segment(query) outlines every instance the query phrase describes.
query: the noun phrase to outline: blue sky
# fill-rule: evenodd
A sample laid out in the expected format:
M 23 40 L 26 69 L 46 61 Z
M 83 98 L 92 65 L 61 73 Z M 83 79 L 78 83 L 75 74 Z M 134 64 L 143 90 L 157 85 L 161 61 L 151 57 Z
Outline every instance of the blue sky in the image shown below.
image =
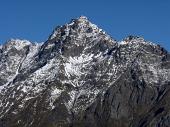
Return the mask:
M 73 18 L 76 18 L 82 15 L 88 16 L 89 20 L 96 24 L 103 29 L 115 39 L 117 40 L 121 40 L 129 35 L 136 35 L 144 37 L 147 40 L 160 44 L 170 51 L 170 0 L 0 0 L 0 43 L 3 43 L 11 38 L 17 38 L 40 42 L 45 41 L 54 28 L 58 25 L 62 25 L 68 22 Z

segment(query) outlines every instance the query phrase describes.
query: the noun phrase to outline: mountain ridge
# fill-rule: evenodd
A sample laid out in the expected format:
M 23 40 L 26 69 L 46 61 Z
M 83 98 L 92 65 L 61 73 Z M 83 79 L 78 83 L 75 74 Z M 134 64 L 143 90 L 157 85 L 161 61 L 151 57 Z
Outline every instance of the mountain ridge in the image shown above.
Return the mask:
M 86 17 L 82 16 L 80 18 L 72 20 L 71 23 L 56 28 L 45 43 L 32 43 L 25 40 L 12 40 L 4 45 L 0 51 L 0 127 L 55 127 L 104 127 L 144 127 L 169 126 L 169 104 L 168 100 L 169 96 L 170 74 L 170 54 L 165 49 L 158 45 L 144 40 L 143 38 L 135 36 L 129 36 L 119 43 L 113 39 L 102 30 L 92 23 Z

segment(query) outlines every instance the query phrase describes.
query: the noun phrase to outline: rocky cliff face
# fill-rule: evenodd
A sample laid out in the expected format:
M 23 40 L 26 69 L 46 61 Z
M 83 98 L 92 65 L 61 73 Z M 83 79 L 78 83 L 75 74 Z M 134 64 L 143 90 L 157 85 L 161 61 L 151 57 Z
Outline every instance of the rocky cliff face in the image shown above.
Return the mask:
M 39 44 L 34 43 L 24 40 L 10 40 L 0 48 L 0 127 L 170 127 L 170 55 L 165 49 L 158 45 L 144 40 L 143 38 L 134 36 L 129 36 L 119 43 L 113 39 L 102 30 L 92 23 L 85 17 L 82 16 L 65 25 L 56 27 L 56 28 L 45 43 Z

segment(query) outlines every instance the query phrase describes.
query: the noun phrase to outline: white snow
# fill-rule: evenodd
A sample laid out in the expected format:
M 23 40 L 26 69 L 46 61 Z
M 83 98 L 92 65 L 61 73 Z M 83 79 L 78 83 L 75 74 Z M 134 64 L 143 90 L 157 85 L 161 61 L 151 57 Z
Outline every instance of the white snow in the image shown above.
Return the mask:
M 61 83 L 62 87 L 58 87 L 54 85 L 49 94 L 47 101 L 51 103 L 49 103 L 50 108 L 54 109 L 55 107 L 54 103 L 66 90 L 68 84 L 73 86 L 67 92 L 68 96 L 69 96 L 68 100 L 64 100 L 64 103 L 68 110 L 69 111 L 73 110 L 76 111 L 81 108 L 85 109 L 90 103 L 94 102 L 97 95 L 101 92 L 105 91 L 117 81 L 126 68 L 129 63 L 128 61 L 122 65 L 114 64 L 114 60 L 113 56 L 109 56 L 105 55 L 108 51 L 102 52 L 97 51 L 94 55 L 91 50 L 96 44 L 102 40 L 112 41 L 108 35 L 101 35 L 106 33 L 101 29 L 100 29 L 95 25 L 89 22 L 86 17 L 83 16 L 79 18 L 78 30 L 80 30 L 76 36 L 70 34 L 70 27 L 74 22 L 66 25 L 65 34 L 62 39 L 65 39 L 68 35 L 75 39 L 75 45 L 77 42 L 77 46 L 83 45 L 85 47 L 81 54 L 77 56 L 73 56 L 65 57 L 61 55 L 60 57 L 57 56 L 47 61 L 47 64 L 37 70 L 33 73 L 28 76 L 26 80 L 13 84 L 14 85 L 19 85 L 16 90 L 22 93 L 18 98 L 15 98 L 17 92 L 16 91 L 10 94 L 10 97 L 17 99 L 25 97 L 19 106 L 20 109 L 24 107 L 25 102 L 36 97 L 40 95 L 40 93 L 47 88 L 48 80 L 50 83 L 57 80 L 57 82 Z M 11 65 L 9 66 L 5 63 L 7 67 L 5 71 L 0 72 L 0 75 L 8 77 L 7 83 L 0 87 L 0 92 L 6 87 L 10 85 L 19 73 L 21 71 L 18 69 L 30 69 L 35 61 L 35 57 L 39 50 L 41 44 L 37 44 L 33 45 L 29 41 L 23 40 L 12 40 L 11 42 L 12 46 L 9 46 L 10 49 L 13 46 L 18 50 L 22 50 L 26 45 L 30 45 L 30 51 L 25 58 L 21 58 L 18 56 L 10 56 Z M 170 81 L 170 70 L 157 68 L 157 66 L 153 64 L 147 68 L 143 68 L 142 72 L 150 71 L 150 75 L 149 73 L 143 77 L 145 80 L 153 84 L 160 82 L 160 77 L 165 81 Z M 136 40 L 138 41 L 129 41 L 131 42 L 124 41 L 120 42 L 120 45 L 133 44 L 141 43 L 144 44 L 151 44 L 141 39 Z M 2 104 L 2 100 L 0 100 L 0 107 L 10 106 L 12 104 L 8 102 Z M 48 43 L 49 45 L 45 48 L 48 49 L 56 45 L 53 43 Z M 59 31 L 55 31 L 51 37 L 51 38 L 55 38 Z M 88 27 L 92 28 L 92 33 L 87 33 Z M 92 38 L 88 44 L 84 37 L 89 39 Z M 103 86 L 96 87 L 92 85 L 98 84 Z M 82 102 L 87 104 L 84 105 L 77 105 Z M 126 52 L 121 52 L 121 55 L 126 55 Z M 11 75 L 6 75 L 13 70 Z M 96 77 L 91 78 L 91 73 Z M 82 95 L 84 98 L 80 98 Z M 73 31 L 73 33 L 78 31 Z M 94 69 L 96 70 L 94 73 Z M 103 83 L 99 82 L 102 81 Z
M 32 43 L 30 41 L 26 40 L 15 39 L 11 39 L 8 43 L 12 44 L 7 48 L 11 48 L 14 47 L 18 50 L 24 49 L 22 48 L 28 45 L 31 45 Z
M 87 17 L 82 15 L 82 16 L 79 17 L 80 20 L 87 20 L 88 18 Z
M 57 88 L 56 88 L 51 92 L 51 96 L 54 97 L 55 95 L 55 98 L 59 97 L 62 91 L 63 90 L 61 90 Z
M 84 54 L 78 57 L 69 57 L 68 61 L 66 62 L 64 66 L 65 66 L 65 72 L 68 77 L 73 76 L 79 76 L 83 74 L 83 70 L 81 70 L 87 66 L 85 65 L 87 65 L 92 61 L 92 57 L 94 56 L 93 54 L 85 55 Z
M 45 79 L 49 79 L 49 80 L 51 79 L 52 80 L 56 75 L 59 69 L 58 69 L 60 62 L 60 60 L 53 59 L 49 61 L 48 61 L 46 65 L 41 68 L 33 73 L 31 76 L 32 80 L 36 83 L 38 83 Z
M 28 92 L 28 88 L 25 86 L 24 86 L 21 91 L 25 92 L 24 93 Z
M 72 91 L 68 93 L 70 97 L 69 101 L 64 103 L 68 110 L 69 111 L 73 108 L 74 104 L 75 101 L 77 96 L 78 92 L 73 90 L 74 91 Z
M 118 41 L 119 45 L 125 45 L 129 44 L 134 45 L 135 44 L 137 46 L 141 46 L 137 44 L 151 45 L 155 46 L 157 45 L 149 41 L 145 41 L 142 37 L 140 37 L 138 38 L 135 39 L 135 38 L 129 41 L 127 40 L 128 41 L 124 40 L 123 40 L 119 42 Z
M 19 70 L 23 61 L 25 58 L 23 58 L 19 63 L 15 73 L 11 78 L 10 76 L 6 83 L 2 86 L 0 86 L 0 93 L 2 90 L 3 89 L 9 85 L 9 84 L 13 82 L 13 81 L 19 73 Z
M 50 108 L 51 106 L 53 110 L 55 107 L 53 104 L 55 100 L 59 97 L 64 90 L 58 89 L 59 88 L 55 88 L 51 91 L 50 104 L 49 102 Z
M 45 48 L 46 50 L 51 48 L 55 46 L 55 43 L 48 43 L 48 44 Z
M 29 50 L 30 50 L 22 64 L 22 65 L 21 69 L 28 68 L 29 68 L 31 62 L 32 63 L 34 59 L 34 57 L 38 52 L 40 48 L 42 45 L 42 43 L 35 43 L 35 45 L 31 45 Z
M 54 31 L 51 36 L 50 39 L 51 39 L 55 38 L 58 32 L 59 31 Z
M 65 31 L 66 35 L 64 36 L 69 36 L 69 30 L 70 32 L 69 26 L 70 25 L 66 24 L 66 28 Z

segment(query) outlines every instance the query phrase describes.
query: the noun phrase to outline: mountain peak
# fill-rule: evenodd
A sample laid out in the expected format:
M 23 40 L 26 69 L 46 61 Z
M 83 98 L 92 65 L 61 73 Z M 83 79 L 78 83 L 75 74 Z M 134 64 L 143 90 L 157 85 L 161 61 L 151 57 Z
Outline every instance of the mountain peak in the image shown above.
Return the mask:
M 71 25 L 75 23 L 83 23 L 87 24 L 85 23 L 90 22 L 88 18 L 87 17 L 82 15 L 83 16 L 80 16 L 71 20 L 69 24 Z
M 10 39 L 11 40 L 7 41 L 7 43 L 14 44 L 19 43 L 23 43 L 28 45 L 32 43 L 31 42 L 27 40 L 19 39 L 12 39 L 14 38 Z
M 86 20 L 87 22 L 88 18 L 87 17 L 82 15 L 83 16 L 81 16 L 77 19 L 82 20 Z
M 107 34 L 106 33 L 106 32 L 101 29 L 96 25 L 94 24 L 90 21 L 88 19 L 86 16 L 81 16 L 75 19 L 72 19 L 71 22 L 66 24 L 62 26 L 57 26 L 52 33 L 49 38 L 49 40 L 53 39 L 57 37 L 61 37 L 66 38 L 66 37 L 71 35 L 75 35 L 79 38 L 86 37 L 88 38 L 93 37 L 91 38 L 95 37 L 96 39 L 96 35 L 104 36 L 109 39 L 110 38 L 111 40 L 111 37 Z
M 119 43 L 123 45 L 125 44 L 126 46 L 126 44 L 131 45 L 141 45 L 139 44 L 147 45 L 151 45 L 155 46 L 157 45 L 149 41 L 146 41 L 143 37 L 131 35 L 130 35 L 124 39 Z
M 128 41 L 130 41 L 138 39 L 143 40 L 145 40 L 143 38 L 139 36 L 130 35 L 128 36 L 123 40 Z
M 31 42 L 27 40 L 15 39 L 10 39 L 9 42 L 8 40 L 4 46 L 8 49 L 14 48 L 18 50 L 20 50 L 24 47 L 32 44 Z
M 62 54 L 63 50 L 65 55 L 66 53 L 67 55 L 68 56 L 74 56 L 79 55 L 82 53 L 86 53 L 86 54 L 91 52 L 95 53 L 107 51 L 105 50 L 112 48 L 112 46 L 116 44 L 116 41 L 114 40 L 105 32 L 96 25 L 92 23 L 84 16 L 80 16 L 79 18 L 74 19 L 69 23 L 62 26 L 58 26 L 53 32 L 49 38 L 45 46 L 45 49 L 49 49 L 53 48 L 58 47 L 58 51 Z
M 86 17 L 82 16 L 66 24 L 55 29 L 53 35 L 45 43 L 38 45 L 25 40 L 16 39 L 12 39 L 5 44 L 0 52 L 0 127 L 59 127 L 107 127 L 130 127 L 159 127 L 168 127 L 170 124 L 169 102 L 170 90 L 170 55 L 162 48 L 154 45 L 140 37 L 134 36 L 129 36 L 123 40 L 123 45 L 119 44 L 103 31 L 93 24 L 86 18 Z

